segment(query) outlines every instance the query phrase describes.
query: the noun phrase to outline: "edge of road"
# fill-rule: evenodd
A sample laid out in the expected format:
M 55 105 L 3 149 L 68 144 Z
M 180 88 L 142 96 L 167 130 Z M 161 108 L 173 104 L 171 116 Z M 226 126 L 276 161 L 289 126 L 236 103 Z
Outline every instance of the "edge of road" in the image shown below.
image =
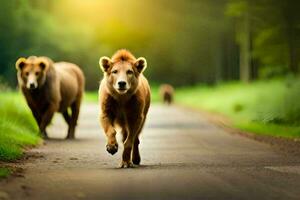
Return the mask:
M 186 110 L 197 113 L 202 116 L 208 121 L 217 126 L 221 128 L 230 134 L 240 135 L 240 136 L 248 138 L 256 141 L 265 143 L 272 146 L 275 149 L 280 151 L 281 152 L 292 154 L 298 156 L 300 156 L 300 139 L 287 138 L 272 136 L 265 135 L 261 135 L 249 132 L 243 131 L 233 127 L 231 121 L 226 117 L 221 114 L 214 113 L 200 109 L 196 109 L 191 107 L 175 103 L 174 106 L 175 106 L 181 109 Z

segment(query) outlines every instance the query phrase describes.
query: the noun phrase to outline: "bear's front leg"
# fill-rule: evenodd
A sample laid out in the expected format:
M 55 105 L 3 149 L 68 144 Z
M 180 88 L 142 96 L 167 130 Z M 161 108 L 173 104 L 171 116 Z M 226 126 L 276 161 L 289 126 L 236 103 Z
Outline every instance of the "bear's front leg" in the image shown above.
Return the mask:
M 123 168 L 128 168 L 133 167 L 132 161 L 131 158 L 131 154 L 135 138 L 136 138 L 138 131 L 140 128 L 142 124 L 143 118 L 142 116 L 137 116 L 139 117 L 129 117 L 127 118 L 128 122 L 128 135 L 124 143 L 124 149 L 122 157 L 122 161 L 120 167 Z
M 112 155 L 114 155 L 118 150 L 118 144 L 116 138 L 116 132 L 112 124 L 110 119 L 104 116 L 102 116 L 100 122 L 101 120 L 101 124 L 107 137 L 107 141 L 106 150 Z
M 57 106 L 54 104 L 50 103 L 49 106 L 48 106 L 46 111 L 42 114 L 41 121 L 40 126 L 39 124 L 40 131 L 42 134 L 44 138 L 48 138 L 48 136 L 46 132 L 46 128 L 50 123 L 54 114 L 57 109 Z
M 129 134 L 128 134 L 126 139 L 124 143 L 124 148 L 122 156 L 122 161 L 120 165 L 120 168 L 129 168 L 133 167 L 133 165 L 131 159 L 131 154 L 133 143 L 133 139 L 134 139 L 133 135 L 134 132 L 129 131 Z
M 39 108 L 38 110 L 35 104 L 29 102 L 31 101 L 27 100 L 28 101 L 28 105 L 31 110 L 31 111 L 38 126 L 40 129 L 41 120 L 41 116 Z

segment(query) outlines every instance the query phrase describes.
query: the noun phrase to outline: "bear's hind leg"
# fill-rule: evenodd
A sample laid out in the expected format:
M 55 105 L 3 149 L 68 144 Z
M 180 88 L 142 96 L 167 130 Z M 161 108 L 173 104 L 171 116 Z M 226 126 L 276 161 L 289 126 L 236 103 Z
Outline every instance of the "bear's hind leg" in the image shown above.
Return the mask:
M 45 139 L 49 138 L 48 137 L 46 130 L 46 128 L 50 123 L 54 114 L 57 109 L 57 105 L 55 104 L 50 104 L 47 109 L 42 115 L 40 125 L 39 124 L 40 131 Z
M 132 160 L 133 164 L 138 165 L 140 164 L 141 160 L 139 149 L 140 140 L 139 142 L 139 136 L 143 128 L 145 121 L 145 117 L 142 121 L 141 125 L 137 133 L 136 137 L 134 141 L 132 153 Z
M 70 125 L 71 118 L 69 113 L 67 109 L 66 112 L 65 110 L 62 114 L 67 124 Z
M 71 116 L 68 111 L 68 109 L 62 113 L 63 116 L 65 121 L 68 125 L 68 136 L 69 134 L 72 130 L 71 129 Z
M 71 116 L 70 120 L 68 133 L 67 138 L 68 139 L 74 139 L 75 137 L 75 129 L 76 127 L 79 114 L 81 101 L 81 98 L 78 98 L 71 106 L 72 113 Z

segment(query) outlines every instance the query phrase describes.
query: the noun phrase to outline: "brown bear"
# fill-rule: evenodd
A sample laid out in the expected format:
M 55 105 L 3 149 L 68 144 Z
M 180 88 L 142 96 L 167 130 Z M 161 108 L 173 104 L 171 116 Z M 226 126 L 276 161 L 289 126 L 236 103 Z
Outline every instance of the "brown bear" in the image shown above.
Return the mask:
M 100 84 L 99 91 L 100 115 L 100 122 L 107 137 L 107 142 L 106 149 L 112 155 L 116 153 L 118 149 L 118 144 L 116 138 L 116 128 L 120 127 L 123 138 L 124 148 L 120 168 L 126 168 L 133 167 L 133 164 L 139 165 L 141 160 L 139 150 L 139 134 L 141 133 L 146 117 L 150 104 L 150 87 L 146 78 L 144 77 L 143 72 L 147 66 L 145 58 L 141 57 L 137 59 L 127 50 L 122 49 L 116 52 L 111 59 L 105 56 L 100 58 L 99 64 L 104 74 L 104 76 Z
M 159 89 L 160 95 L 163 101 L 163 103 L 165 103 L 169 105 L 172 103 L 173 103 L 174 97 L 174 88 L 169 84 L 162 84 Z
M 19 58 L 16 63 L 18 83 L 21 90 L 30 108 L 44 138 L 47 138 L 46 128 L 49 124 L 55 112 L 61 112 L 64 118 L 69 127 L 67 137 L 69 139 L 73 139 L 79 113 L 81 101 L 84 90 L 85 79 L 82 70 L 76 65 L 71 63 L 63 62 L 55 63 L 50 59 L 46 57 L 41 57 L 31 56 L 27 58 Z M 71 113 L 68 111 L 70 107 Z

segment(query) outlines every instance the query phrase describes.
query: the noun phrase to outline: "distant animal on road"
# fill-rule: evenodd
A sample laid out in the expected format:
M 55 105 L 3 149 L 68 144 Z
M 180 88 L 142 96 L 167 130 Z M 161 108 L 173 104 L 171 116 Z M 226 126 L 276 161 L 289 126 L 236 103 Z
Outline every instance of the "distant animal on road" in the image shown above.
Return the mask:
M 100 84 L 99 91 L 100 115 L 100 122 L 107 137 L 107 143 L 106 148 L 109 153 L 113 155 L 118 151 L 118 144 L 116 138 L 116 128 L 120 127 L 123 138 L 124 148 L 120 168 L 126 168 L 133 167 L 133 164 L 139 165 L 141 160 L 139 149 L 139 135 L 142 130 L 150 104 L 150 87 L 146 78 L 144 77 L 143 72 L 146 69 L 147 65 L 145 58 L 141 57 L 137 59 L 127 50 L 122 49 L 118 51 L 110 58 L 105 56 L 100 58 L 99 63 L 100 67 L 104 74 L 104 76 Z
M 162 84 L 160 87 L 159 92 L 162 99 L 163 103 L 165 103 L 169 105 L 172 103 L 173 103 L 174 97 L 174 88 L 169 84 Z
M 71 63 L 63 62 L 54 63 L 49 57 L 41 57 L 31 56 L 27 58 L 19 58 L 16 63 L 17 75 L 19 86 L 30 108 L 44 138 L 48 138 L 46 128 L 49 124 L 55 112 L 61 112 L 69 127 L 67 137 L 69 139 L 73 139 L 75 136 L 75 126 L 76 128 L 85 82 L 84 75 L 80 68 L 76 65 Z M 70 109 L 71 113 L 67 110 Z

